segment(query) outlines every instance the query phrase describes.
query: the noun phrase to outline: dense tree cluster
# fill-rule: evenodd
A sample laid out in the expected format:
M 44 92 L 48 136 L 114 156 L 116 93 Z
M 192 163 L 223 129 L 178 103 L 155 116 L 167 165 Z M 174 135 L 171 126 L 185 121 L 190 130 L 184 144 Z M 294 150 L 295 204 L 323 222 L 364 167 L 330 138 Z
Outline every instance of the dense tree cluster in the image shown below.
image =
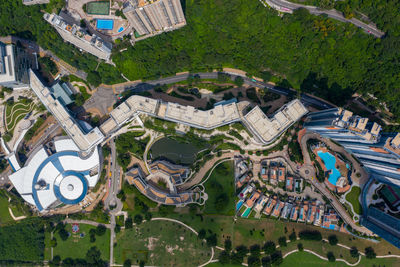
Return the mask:
M 16 262 L 39 262 L 43 260 L 44 246 L 44 227 L 41 220 L 36 218 L 23 221 L 20 223 L 8 226 L 0 227 L 0 261 L 7 261 L 11 263 Z

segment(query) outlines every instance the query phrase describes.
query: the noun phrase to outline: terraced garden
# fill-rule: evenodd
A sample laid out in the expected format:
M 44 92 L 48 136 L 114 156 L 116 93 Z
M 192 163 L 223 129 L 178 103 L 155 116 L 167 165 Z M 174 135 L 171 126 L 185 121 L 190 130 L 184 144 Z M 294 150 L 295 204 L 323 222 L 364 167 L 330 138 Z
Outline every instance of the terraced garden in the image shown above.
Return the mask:
M 9 102 L 6 103 L 5 116 L 5 123 L 7 132 L 12 133 L 13 133 L 14 130 L 18 122 L 24 118 L 27 114 L 33 110 L 35 105 L 34 102 L 21 101 L 21 102 L 14 103 L 10 104 Z

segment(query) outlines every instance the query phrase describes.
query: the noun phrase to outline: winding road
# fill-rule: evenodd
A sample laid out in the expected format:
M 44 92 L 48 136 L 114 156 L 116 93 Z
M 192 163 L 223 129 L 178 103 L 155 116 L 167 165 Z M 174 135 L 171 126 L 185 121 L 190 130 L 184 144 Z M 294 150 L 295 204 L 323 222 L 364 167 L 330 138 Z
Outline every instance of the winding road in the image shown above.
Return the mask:
M 327 10 L 323 9 L 313 6 L 304 5 L 290 2 L 283 0 L 265 0 L 265 2 L 272 8 L 282 12 L 292 13 L 295 10 L 301 8 L 307 9 L 311 14 L 318 15 L 325 14 L 329 17 L 339 21 L 347 23 L 351 23 L 365 31 L 367 33 L 379 38 L 384 37 L 385 33 L 379 30 L 375 25 L 371 24 L 367 24 L 355 18 L 348 19 L 344 17 L 342 13 L 334 9 Z M 259 0 L 262 2 L 264 0 Z

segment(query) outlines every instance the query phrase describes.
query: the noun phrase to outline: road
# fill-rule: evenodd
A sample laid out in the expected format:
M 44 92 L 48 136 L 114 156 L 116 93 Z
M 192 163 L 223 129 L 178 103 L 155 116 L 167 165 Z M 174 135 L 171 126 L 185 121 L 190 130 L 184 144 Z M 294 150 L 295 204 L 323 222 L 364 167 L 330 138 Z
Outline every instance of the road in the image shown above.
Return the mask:
M 116 159 L 117 154 L 115 144 L 115 139 L 110 139 L 111 153 L 111 165 L 112 165 L 111 169 L 112 173 L 111 178 L 111 182 L 107 199 L 105 201 L 105 206 L 110 212 L 110 228 L 111 232 L 110 237 L 110 266 L 114 265 L 113 264 L 113 251 L 114 245 L 115 233 L 114 229 L 115 229 L 116 222 L 115 218 L 116 214 L 122 210 L 122 202 L 118 199 L 117 195 L 119 191 L 120 175 L 121 168 L 118 165 Z
M 280 11 L 284 12 L 293 11 L 300 8 L 304 8 L 308 10 L 311 14 L 318 15 L 325 14 L 329 17 L 346 23 L 351 23 L 365 31 L 367 33 L 379 38 L 384 37 L 385 33 L 379 30 L 375 25 L 371 24 L 367 24 L 355 18 L 349 19 L 345 18 L 342 13 L 334 9 L 328 10 L 324 10 L 314 6 L 311 6 L 294 3 L 283 0 L 266 0 L 265 2 L 271 7 Z

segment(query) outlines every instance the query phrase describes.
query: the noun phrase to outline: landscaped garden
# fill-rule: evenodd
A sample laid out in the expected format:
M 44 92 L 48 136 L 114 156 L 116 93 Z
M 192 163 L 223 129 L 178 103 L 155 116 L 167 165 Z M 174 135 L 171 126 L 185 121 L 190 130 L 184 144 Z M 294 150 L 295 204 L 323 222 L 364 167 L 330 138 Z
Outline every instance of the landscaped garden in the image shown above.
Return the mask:
M 359 197 L 361 193 L 361 191 L 360 187 L 356 186 L 353 186 L 351 190 L 346 196 L 346 200 L 352 204 L 355 213 L 356 213 L 359 215 L 363 214 L 362 213 L 362 207 L 359 200 Z
M 56 245 L 53 249 L 53 257 L 57 255 L 63 260 L 67 258 L 78 259 L 85 259 L 88 251 L 91 247 L 96 246 L 100 250 L 102 259 L 109 261 L 110 241 L 110 230 L 106 229 L 102 231 L 96 231 L 97 228 L 93 226 L 84 224 L 79 224 L 79 229 L 75 234 L 72 230 L 72 224 L 66 224 L 64 230 L 57 227 L 52 236 L 56 239 Z M 51 254 L 51 233 L 46 232 L 45 239 L 46 246 L 45 253 L 45 259 L 50 260 Z
M 184 226 L 174 222 L 166 221 L 148 221 L 129 229 L 122 230 L 117 236 L 117 244 L 114 251 L 115 263 L 120 264 L 129 259 L 134 264 L 138 264 L 142 260 L 146 265 L 159 266 L 198 266 L 208 261 L 211 256 L 211 250 L 206 243 L 199 239 L 197 235 L 189 229 Z
M 209 214 L 217 214 L 234 215 L 235 199 L 234 172 L 233 162 L 231 161 L 220 163 L 215 169 L 214 169 L 208 180 L 204 183 L 205 191 L 208 195 L 208 199 L 205 204 L 204 213 Z
M 6 128 L 7 132 L 12 134 L 16 125 L 22 119 L 30 112 L 34 109 L 34 103 L 29 100 L 25 99 L 15 103 L 14 102 L 10 100 L 6 101 L 5 118 Z

